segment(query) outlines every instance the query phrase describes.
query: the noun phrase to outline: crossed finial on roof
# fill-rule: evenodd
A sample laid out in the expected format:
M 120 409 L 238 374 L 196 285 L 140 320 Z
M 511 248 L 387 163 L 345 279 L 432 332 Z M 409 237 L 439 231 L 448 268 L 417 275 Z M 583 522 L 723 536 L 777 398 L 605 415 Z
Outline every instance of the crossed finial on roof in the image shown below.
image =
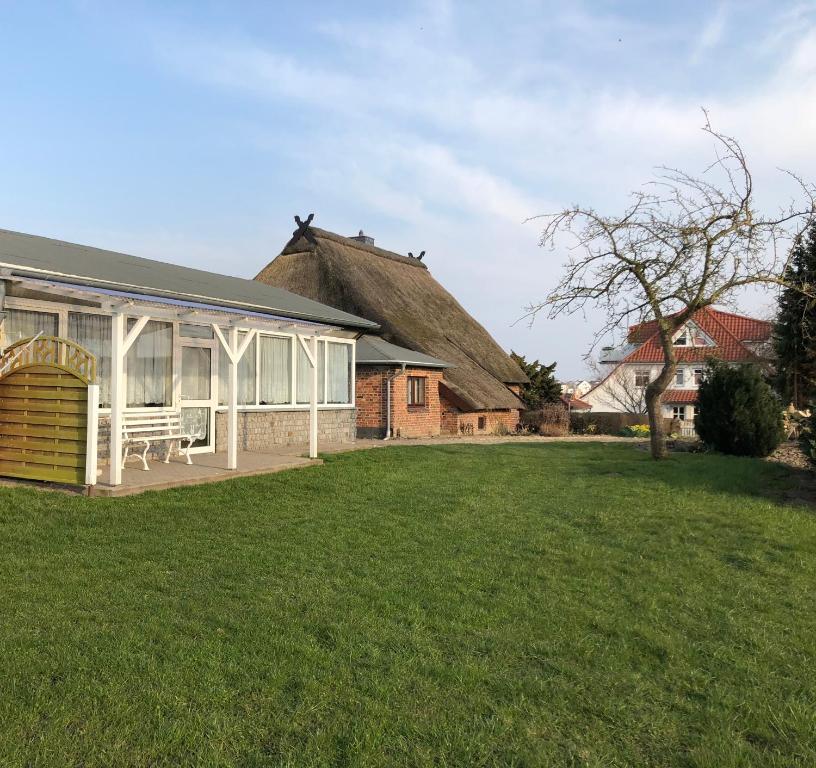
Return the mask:
M 417 257 L 414 256 L 412 252 L 408 252 L 408 256 L 411 258 L 415 258 L 421 262 L 425 254 L 425 252 L 423 249 Z
M 316 242 L 313 234 L 309 230 L 310 225 L 314 217 L 314 213 L 310 213 L 304 223 L 298 215 L 293 216 L 298 228 L 298 229 L 293 232 L 293 242 L 296 242 L 301 236 L 305 236 L 310 243 L 315 244 Z

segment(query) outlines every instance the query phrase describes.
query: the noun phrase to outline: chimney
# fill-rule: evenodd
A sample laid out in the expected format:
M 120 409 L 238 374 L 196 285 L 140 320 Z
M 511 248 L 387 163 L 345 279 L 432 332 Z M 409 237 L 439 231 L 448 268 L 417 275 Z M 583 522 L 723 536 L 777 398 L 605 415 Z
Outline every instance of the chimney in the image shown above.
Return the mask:
M 349 238 L 362 243 L 374 245 L 374 238 L 370 236 L 364 234 L 362 228 L 357 236 L 352 236 Z

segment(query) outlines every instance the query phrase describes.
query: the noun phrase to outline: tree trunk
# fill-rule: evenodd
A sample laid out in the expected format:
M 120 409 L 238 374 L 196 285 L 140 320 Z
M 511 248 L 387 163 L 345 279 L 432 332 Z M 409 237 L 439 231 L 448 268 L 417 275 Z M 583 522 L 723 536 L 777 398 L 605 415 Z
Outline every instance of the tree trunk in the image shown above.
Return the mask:
M 661 398 L 662 391 L 652 390 L 651 383 L 646 392 L 647 411 L 650 429 L 650 446 L 652 458 L 657 460 L 662 459 L 667 457 L 668 453 L 666 445 L 666 439 L 663 422 Z
M 676 369 L 676 363 L 673 353 L 670 353 L 671 359 L 666 361 L 658 377 L 647 386 L 645 394 L 650 428 L 650 441 L 652 458 L 659 460 L 667 457 L 666 437 L 663 425 L 662 406 L 661 397 L 674 377 Z

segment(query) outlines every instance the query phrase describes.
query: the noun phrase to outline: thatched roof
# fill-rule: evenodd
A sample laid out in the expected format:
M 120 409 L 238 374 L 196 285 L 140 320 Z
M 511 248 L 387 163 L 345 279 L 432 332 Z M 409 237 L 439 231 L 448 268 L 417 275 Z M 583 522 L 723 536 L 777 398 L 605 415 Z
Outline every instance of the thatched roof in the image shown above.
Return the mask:
M 524 408 L 523 404 L 505 385 L 527 382 L 525 375 L 489 334 L 432 276 L 422 261 L 316 228 L 310 227 L 286 245 L 280 255 L 258 274 L 256 279 L 380 323 L 383 338 L 388 341 L 449 362 L 452 367 L 445 371 L 445 384 L 466 409 L 479 410 Z

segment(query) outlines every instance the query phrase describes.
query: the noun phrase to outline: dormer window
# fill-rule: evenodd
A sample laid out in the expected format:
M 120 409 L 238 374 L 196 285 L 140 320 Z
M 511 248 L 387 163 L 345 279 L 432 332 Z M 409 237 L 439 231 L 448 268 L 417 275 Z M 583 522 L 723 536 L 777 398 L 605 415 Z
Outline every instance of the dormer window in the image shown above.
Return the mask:
M 688 334 L 685 329 L 674 339 L 674 345 L 682 347 L 688 346 Z

